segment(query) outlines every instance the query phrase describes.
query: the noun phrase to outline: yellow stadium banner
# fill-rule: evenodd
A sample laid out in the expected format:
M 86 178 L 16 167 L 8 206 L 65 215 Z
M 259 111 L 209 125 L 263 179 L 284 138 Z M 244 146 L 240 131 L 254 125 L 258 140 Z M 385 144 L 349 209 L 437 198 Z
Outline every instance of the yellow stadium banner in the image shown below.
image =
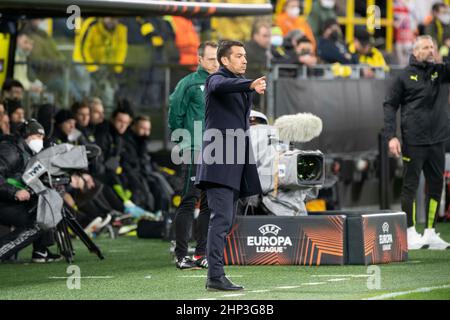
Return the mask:
M 8 65 L 8 56 L 9 52 L 10 36 L 9 34 L 1 33 L 0 34 L 0 86 L 2 86 L 5 80 L 7 75 Z

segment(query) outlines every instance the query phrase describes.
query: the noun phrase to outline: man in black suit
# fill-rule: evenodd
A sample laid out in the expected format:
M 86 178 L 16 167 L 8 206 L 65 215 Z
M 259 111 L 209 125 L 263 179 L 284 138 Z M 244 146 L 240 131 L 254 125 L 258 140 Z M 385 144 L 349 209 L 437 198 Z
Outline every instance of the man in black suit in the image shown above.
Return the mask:
M 263 95 L 266 88 L 265 76 L 255 80 L 244 79 L 247 63 L 245 48 L 242 43 L 237 41 L 222 41 L 219 46 L 217 56 L 221 66 L 219 71 L 209 76 L 205 86 L 205 130 L 201 161 L 195 182 L 199 188 L 206 190 L 208 203 L 211 213 L 207 243 L 207 259 L 209 263 L 208 276 L 206 286 L 207 290 L 243 290 L 242 286 L 233 284 L 225 275 L 223 258 L 226 236 L 231 230 L 237 207 L 237 199 L 261 193 L 261 188 L 256 166 L 251 153 L 251 146 L 248 135 L 244 134 L 249 128 L 249 117 L 253 91 Z M 211 136 L 215 138 L 212 142 Z M 214 148 L 214 152 L 209 153 Z

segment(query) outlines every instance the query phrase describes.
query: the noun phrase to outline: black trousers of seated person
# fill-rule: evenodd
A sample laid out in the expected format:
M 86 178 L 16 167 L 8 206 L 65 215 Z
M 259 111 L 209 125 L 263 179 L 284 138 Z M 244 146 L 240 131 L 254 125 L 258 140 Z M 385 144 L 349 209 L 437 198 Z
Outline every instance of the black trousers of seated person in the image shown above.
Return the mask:
M 15 228 L 15 230 L 1 238 L 0 239 L 0 248 L 15 240 L 15 238 L 27 229 L 31 229 L 35 226 L 36 218 L 36 211 L 30 212 L 31 209 L 35 207 L 36 201 L 31 200 L 26 202 L 0 202 L 0 224 Z M 25 247 L 32 243 L 33 243 L 33 251 L 43 251 L 50 246 L 54 244 L 54 235 L 53 230 L 49 230 L 45 231 L 41 230 L 35 235 L 31 235 L 28 237 L 23 237 L 22 242 L 16 244 L 20 249 Z M 19 250 L 10 250 L 7 256 L 3 256 L 2 259 L 6 259 L 16 253 Z

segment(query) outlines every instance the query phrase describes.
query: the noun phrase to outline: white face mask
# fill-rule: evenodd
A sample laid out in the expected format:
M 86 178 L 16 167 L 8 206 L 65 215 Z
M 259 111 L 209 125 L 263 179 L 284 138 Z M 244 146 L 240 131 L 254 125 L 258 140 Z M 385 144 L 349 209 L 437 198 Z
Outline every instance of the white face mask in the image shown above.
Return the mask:
M 281 46 L 283 43 L 283 37 L 280 35 L 273 35 L 271 38 L 271 45 L 277 47 Z
M 327 8 L 329 9 L 334 8 L 335 4 L 335 0 L 320 0 L 320 2 L 322 6 L 322 7 Z
M 438 15 L 438 19 L 444 24 L 446 24 L 444 25 L 450 24 L 450 15 L 449 13 L 446 13 Z
M 287 8 L 287 12 L 288 16 L 289 16 L 293 18 L 297 18 L 299 16 L 300 12 L 300 8 L 298 7 L 292 7 L 288 9 Z
M 33 152 L 38 153 L 43 149 L 43 140 L 39 139 L 34 139 L 28 142 L 29 149 L 30 148 Z

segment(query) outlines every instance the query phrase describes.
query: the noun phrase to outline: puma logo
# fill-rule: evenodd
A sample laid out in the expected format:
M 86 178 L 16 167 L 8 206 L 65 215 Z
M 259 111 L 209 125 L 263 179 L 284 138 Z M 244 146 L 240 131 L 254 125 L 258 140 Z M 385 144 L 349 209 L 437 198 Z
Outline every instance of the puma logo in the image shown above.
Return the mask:
M 418 79 L 418 75 L 412 75 L 411 74 L 410 79 L 416 81 L 417 83 Z

